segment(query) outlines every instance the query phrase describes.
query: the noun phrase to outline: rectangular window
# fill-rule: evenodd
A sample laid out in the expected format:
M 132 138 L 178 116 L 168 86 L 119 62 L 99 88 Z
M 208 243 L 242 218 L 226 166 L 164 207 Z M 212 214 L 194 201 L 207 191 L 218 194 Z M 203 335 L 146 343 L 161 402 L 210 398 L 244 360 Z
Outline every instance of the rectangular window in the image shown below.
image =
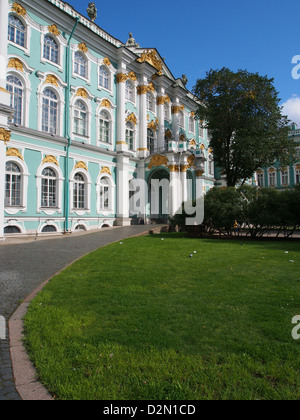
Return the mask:
M 258 187 L 263 187 L 264 185 L 264 174 L 262 173 L 258 173 L 257 175 Z
M 100 209 L 104 210 L 108 210 L 109 208 L 109 187 L 103 186 L 101 186 L 100 193 Z
M 269 175 L 269 187 L 275 187 L 276 185 L 276 172 L 270 172 Z
M 8 206 L 20 206 L 21 204 L 21 176 L 19 175 L 13 175 L 7 174 L 6 176 L 6 180 L 5 201 L 5 205 Z
M 282 171 L 281 178 L 281 183 L 283 186 L 287 186 L 289 183 L 289 175 L 287 169 L 286 171 Z

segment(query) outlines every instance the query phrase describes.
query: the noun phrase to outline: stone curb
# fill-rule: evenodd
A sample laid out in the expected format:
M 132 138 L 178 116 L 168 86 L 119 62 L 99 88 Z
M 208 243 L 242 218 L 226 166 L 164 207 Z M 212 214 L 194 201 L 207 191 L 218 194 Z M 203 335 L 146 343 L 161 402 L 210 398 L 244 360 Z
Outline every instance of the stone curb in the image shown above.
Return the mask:
M 73 261 L 58 272 L 45 281 L 29 295 L 17 309 L 8 321 L 11 360 L 16 389 L 22 400 L 55 400 L 38 380 L 38 377 L 35 369 L 27 353 L 24 343 L 24 336 L 23 332 L 24 324 L 23 319 L 27 312 L 28 307 L 30 303 L 52 278 L 60 273 L 77 261 L 89 254 L 89 252 Z M 123 239 L 123 240 L 134 237 L 142 236 L 149 233 L 149 229 L 146 231 Z M 159 232 L 162 226 L 153 230 L 153 232 Z

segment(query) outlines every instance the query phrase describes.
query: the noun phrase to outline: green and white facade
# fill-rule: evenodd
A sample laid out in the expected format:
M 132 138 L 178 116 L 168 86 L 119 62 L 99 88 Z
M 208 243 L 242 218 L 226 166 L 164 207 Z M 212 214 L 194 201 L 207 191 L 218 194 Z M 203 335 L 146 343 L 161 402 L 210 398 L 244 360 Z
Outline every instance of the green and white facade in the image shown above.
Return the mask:
M 214 167 L 207 133 L 193 116 L 198 106 L 193 95 L 187 90 L 184 77 L 176 80 L 155 48 L 142 48 L 136 43 L 131 34 L 127 42 L 123 43 L 104 31 L 92 21 L 80 14 L 69 5 L 59 0 L 44 0 L 16 1 L 0 0 L 0 239 L 10 234 L 35 235 L 97 229 L 106 226 L 146 223 L 163 216 L 160 193 L 156 199 L 147 190 L 144 209 L 137 214 L 131 213 L 130 199 L 136 191 L 132 179 L 143 179 L 148 186 L 153 179 L 169 181 L 168 200 L 169 215 L 175 213 L 184 199 L 198 196 L 214 186 Z M 151 210 L 153 200 L 157 200 L 155 215 Z
M 267 187 L 275 188 L 281 190 L 292 188 L 300 184 L 300 129 L 297 129 L 295 124 L 292 124 L 288 135 L 297 143 L 295 160 L 292 164 L 287 166 L 283 166 L 278 162 L 276 162 L 271 166 L 267 168 L 261 168 L 261 170 L 257 171 L 255 179 L 255 185 L 262 188 Z

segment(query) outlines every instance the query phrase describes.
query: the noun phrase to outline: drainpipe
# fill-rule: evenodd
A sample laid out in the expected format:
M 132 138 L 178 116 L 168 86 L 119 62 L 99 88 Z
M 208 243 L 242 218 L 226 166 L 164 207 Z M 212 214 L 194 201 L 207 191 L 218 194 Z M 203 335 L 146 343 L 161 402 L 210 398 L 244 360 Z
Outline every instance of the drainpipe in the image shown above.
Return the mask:
M 69 152 L 71 144 L 70 125 L 70 100 L 71 82 L 70 78 L 71 74 L 70 70 L 71 66 L 70 51 L 70 44 L 75 31 L 77 26 L 79 22 L 79 16 L 74 19 L 76 20 L 75 24 L 71 33 L 67 44 L 66 57 L 66 81 L 67 85 L 66 89 L 65 112 L 65 137 L 68 141 L 68 145 L 66 147 L 66 153 L 65 176 L 65 233 L 68 233 L 69 229 Z

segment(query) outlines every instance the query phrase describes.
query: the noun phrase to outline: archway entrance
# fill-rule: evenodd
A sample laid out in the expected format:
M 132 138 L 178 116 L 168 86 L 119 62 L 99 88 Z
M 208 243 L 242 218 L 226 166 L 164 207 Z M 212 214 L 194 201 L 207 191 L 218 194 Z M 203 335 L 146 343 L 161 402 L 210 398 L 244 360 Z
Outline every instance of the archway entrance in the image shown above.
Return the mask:
M 151 222 L 160 223 L 168 223 L 168 219 L 170 215 L 169 208 L 169 184 L 170 176 L 168 170 L 163 168 L 161 168 L 153 171 L 148 180 L 148 201 L 150 204 L 150 216 Z

